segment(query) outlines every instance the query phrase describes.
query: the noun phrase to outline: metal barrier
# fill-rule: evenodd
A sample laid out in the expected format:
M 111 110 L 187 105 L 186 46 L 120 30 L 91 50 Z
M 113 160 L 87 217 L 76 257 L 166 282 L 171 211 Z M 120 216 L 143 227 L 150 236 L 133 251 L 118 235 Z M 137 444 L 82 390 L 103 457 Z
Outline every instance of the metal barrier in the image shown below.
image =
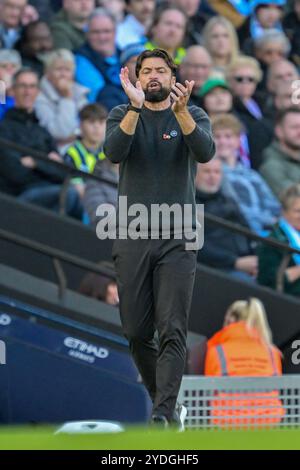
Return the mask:
M 187 429 L 245 429 L 279 427 L 300 427 L 300 375 L 286 375 L 273 377 L 213 377 L 183 376 L 182 382 L 177 402 L 184 404 L 187 408 L 187 416 L 185 424 Z

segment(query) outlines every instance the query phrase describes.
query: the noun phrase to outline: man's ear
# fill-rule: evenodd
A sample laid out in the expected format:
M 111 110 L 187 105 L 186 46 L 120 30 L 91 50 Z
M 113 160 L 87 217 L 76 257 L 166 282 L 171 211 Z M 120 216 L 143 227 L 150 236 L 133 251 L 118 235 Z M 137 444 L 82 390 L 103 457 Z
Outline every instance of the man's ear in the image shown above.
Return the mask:
M 176 77 L 173 75 L 172 74 L 171 83 L 172 86 L 176 84 Z
M 280 141 L 283 135 L 283 132 L 281 127 L 280 125 L 276 125 L 274 129 L 275 136 L 276 136 Z

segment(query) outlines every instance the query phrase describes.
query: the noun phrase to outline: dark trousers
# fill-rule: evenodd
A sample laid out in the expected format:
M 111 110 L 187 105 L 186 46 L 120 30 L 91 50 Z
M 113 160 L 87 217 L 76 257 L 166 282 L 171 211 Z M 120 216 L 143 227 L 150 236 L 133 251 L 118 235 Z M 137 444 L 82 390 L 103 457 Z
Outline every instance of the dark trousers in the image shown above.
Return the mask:
M 120 302 L 120 313 L 124 333 L 129 342 L 130 349 L 139 372 L 153 402 L 153 414 L 161 414 L 172 420 L 186 360 L 186 339 L 189 313 L 193 289 L 196 265 L 196 251 L 185 251 L 185 240 L 140 239 L 136 240 L 118 240 L 114 241 L 113 257 L 117 274 L 117 280 Z M 154 337 L 156 329 L 158 333 L 158 344 Z

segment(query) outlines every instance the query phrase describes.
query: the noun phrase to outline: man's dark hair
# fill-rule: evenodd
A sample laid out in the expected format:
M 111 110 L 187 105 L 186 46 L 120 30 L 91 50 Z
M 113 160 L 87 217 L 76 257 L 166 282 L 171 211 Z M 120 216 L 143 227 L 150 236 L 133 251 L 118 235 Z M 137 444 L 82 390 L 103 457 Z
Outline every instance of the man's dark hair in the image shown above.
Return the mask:
M 19 77 L 25 74 L 30 74 L 34 75 L 37 79 L 37 80 L 39 84 L 40 80 L 38 73 L 33 69 L 29 67 L 22 67 L 21 69 L 17 71 L 13 77 L 13 85 L 14 87 L 17 81 L 18 81 Z
M 281 125 L 285 119 L 287 115 L 291 113 L 294 114 L 300 114 L 300 108 L 296 107 L 289 107 L 289 108 L 281 110 L 278 111 L 276 115 L 275 124 L 277 125 Z
M 177 66 L 174 62 L 172 58 L 167 52 L 162 49 L 158 49 L 148 50 L 144 51 L 138 56 L 136 66 L 136 76 L 138 77 L 140 71 L 142 67 L 142 63 L 145 59 L 152 58 L 159 58 L 163 59 L 169 68 L 171 69 L 172 75 L 176 76 Z
M 101 121 L 106 120 L 108 115 L 107 111 L 102 105 L 95 103 L 93 104 L 89 104 L 83 107 L 79 113 L 80 121 Z

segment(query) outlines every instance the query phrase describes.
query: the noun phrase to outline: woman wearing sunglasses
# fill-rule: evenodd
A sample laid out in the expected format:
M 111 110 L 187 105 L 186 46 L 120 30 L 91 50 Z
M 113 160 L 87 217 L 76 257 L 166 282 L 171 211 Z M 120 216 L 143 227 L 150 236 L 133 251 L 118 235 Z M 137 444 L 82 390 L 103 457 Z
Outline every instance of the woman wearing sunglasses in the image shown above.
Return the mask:
M 251 57 L 241 55 L 236 58 L 228 68 L 227 73 L 227 80 L 234 97 L 233 106 L 235 113 L 243 123 L 249 133 L 251 130 L 251 126 L 263 117 L 263 112 L 259 103 L 259 100 L 255 94 L 257 86 L 262 77 L 262 72 L 259 64 L 257 60 Z

